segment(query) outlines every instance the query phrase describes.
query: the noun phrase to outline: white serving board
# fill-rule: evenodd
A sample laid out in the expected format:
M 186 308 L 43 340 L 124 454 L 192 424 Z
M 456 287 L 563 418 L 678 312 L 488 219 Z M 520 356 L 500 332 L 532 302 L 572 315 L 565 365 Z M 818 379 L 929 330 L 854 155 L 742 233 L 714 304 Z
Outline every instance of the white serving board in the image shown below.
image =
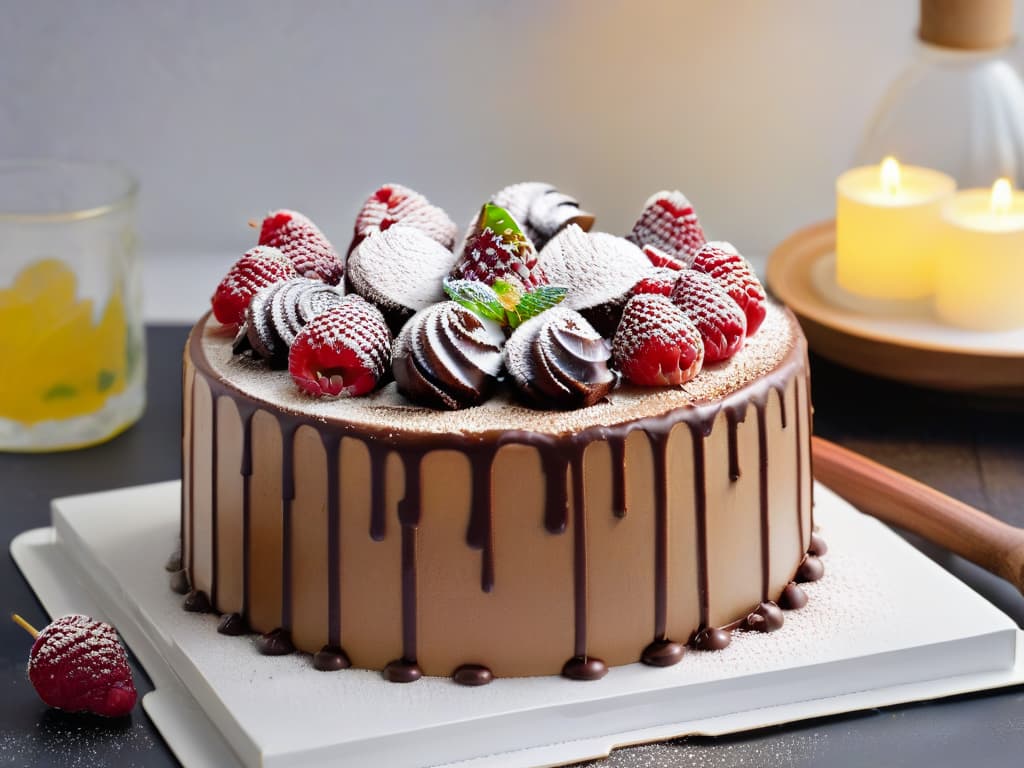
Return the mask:
M 187 766 L 307 766 L 352 765 L 427 766 L 455 763 L 471 768 L 557 765 L 607 754 L 613 747 L 692 734 L 720 734 L 837 713 L 1024 683 L 1024 644 L 1015 622 L 875 520 L 861 515 L 822 486 L 816 488 L 816 519 L 829 545 L 825 579 L 805 586 L 811 601 L 803 610 L 786 613 L 786 625 L 774 634 L 736 633 L 731 647 L 719 653 L 689 653 L 680 664 L 663 670 L 636 664 L 613 668 L 602 681 L 582 683 L 556 677 L 498 680 L 482 688 L 463 688 L 444 678 L 425 678 L 410 685 L 388 684 L 371 671 L 317 672 L 307 656 L 261 657 L 249 638 L 217 635 L 215 617 L 183 613 L 180 598 L 168 589 L 163 563 L 175 544 L 179 517 L 179 483 L 173 482 L 55 500 L 52 527 L 28 532 L 11 542 L 13 556 L 51 615 L 81 610 L 114 622 L 157 688 L 142 703 L 176 755 Z

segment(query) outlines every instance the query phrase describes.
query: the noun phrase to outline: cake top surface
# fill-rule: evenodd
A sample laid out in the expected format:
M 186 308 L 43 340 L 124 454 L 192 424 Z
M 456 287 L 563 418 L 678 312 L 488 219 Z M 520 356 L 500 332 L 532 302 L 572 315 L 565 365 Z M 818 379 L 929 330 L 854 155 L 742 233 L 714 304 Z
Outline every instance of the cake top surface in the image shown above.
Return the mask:
M 364 397 L 316 400 L 298 390 L 287 371 L 270 371 L 261 362 L 232 354 L 232 334 L 208 314 L 195 327 L 191 345 L 193 361 L 221 382 L 260 404 L 326 422 L 342 423 L 376 432 L 479 435 L 514 430 L 525 430 L 541 434 L 563 435 L 598 426 L 611 426 L 638 419 L 661 416 L 675 409 L 715 403 L 756 383 L 803 352 L 801 331 L 791 312 L 771 302 L 759 332 L 748 338 L 740 351 L 725 362 L 706 366 L 695 378 L 678 387 L 644 388 L 623 383 L 594 406 L 564 411 L 535 409 L 521 404 L 507 386 L 480 405 L 453 411 L 439 410 L 415 404 L 399 393 L 394 381 Z

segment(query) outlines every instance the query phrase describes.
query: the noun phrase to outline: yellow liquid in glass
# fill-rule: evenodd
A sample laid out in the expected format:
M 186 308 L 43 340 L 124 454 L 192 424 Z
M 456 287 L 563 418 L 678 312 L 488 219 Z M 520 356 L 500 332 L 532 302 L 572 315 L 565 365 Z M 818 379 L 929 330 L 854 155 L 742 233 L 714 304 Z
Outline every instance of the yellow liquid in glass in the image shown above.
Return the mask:
M 64 419 L 94 412 L 100 409 L 108 397 L 124 390 L 127 370 L 127 332 L 121 287 L 115 288 L 98 322 L 93 322 L 93 301 L 76 298 L 77 279 L 73 271 L 58 259 L 46 259 L 29 265 L 18 274 L 10 288 L 0 290 L 0 355 L 4 372 L 0 379 L 0 417 L 29 424 L 48 419 Z

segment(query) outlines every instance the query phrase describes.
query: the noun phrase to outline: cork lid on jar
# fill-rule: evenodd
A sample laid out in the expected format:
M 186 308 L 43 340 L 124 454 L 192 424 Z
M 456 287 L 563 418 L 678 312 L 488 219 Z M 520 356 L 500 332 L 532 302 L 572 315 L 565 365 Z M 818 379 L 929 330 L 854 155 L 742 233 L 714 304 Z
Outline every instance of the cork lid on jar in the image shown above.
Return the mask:
M 919 36 L 922 41 L 939 46 L 967 50 L 984 50 L 1002 48 L 1013 41 L 1013 0 L 921 0 Z

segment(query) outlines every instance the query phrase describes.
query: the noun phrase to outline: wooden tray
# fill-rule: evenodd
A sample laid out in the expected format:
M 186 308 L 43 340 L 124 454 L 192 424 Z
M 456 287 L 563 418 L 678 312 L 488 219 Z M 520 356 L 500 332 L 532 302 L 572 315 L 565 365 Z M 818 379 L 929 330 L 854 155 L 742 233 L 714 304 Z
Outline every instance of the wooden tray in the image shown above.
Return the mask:
M 937 389 L 978 392 L 1003 396 L 1024 397 L 1024 329 L 995 333 L 968 331 L 943 325 L 932 313 L 928 303 L 907 304 L 858 302 L 836 286 L 834 274 L 835 224 L 831 220 L 802 229 L 780 244 L 770 256 L 766 270 L 769 290 L 797 314 L 812 349 L 818 354 L 841 365 L 873 375 Z

